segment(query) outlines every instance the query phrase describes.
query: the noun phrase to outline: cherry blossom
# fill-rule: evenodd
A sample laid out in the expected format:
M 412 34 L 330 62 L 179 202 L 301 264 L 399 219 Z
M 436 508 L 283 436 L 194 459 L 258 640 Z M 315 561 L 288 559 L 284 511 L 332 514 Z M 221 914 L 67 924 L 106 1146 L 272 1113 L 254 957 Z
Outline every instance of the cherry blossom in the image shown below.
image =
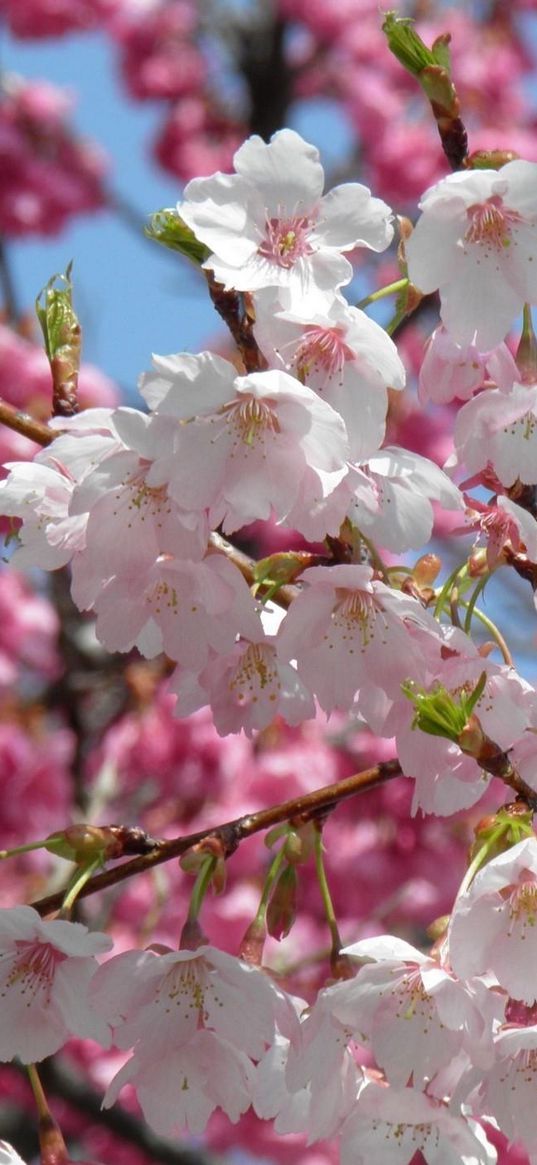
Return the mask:
M 255 291 L 263 287 L 278 286 L 301 295 L 329 293 L 352 279 L 352 267 L 342 253 L 360 245 L 380 252 L 389 245 L 393 234 L 390 208 L 361 184 L 349 183 L 335 188 L 323 197 L 324 175 L 317 150 L 292 130 L 284 129 L 274 134 L 268 146 L 256 135 L 248 139 L 234 155 L 235 175 L 217 173 L 209 178 L 192 180 L 185 189 L 183 202 L 178 203 L 178 213 L 212 253 L 204 265 L 226 289 Z
M 464 345 L 457 343 L 443 326 L 434 331 L 427 344 L 419 373 L 418 385 L 420 400 L 424 403 L 429 401 L 439 404 L 446 404 L 455 399 L 468 400 L 484 383 L 487 377 L 500 389 L 507 391 L 519 377 L 519 370 L 507 346 L 504 342 L 487 352 L 481 352 L 474 344 Z
M 405 372 L 395 346 L 382 328 L 358 309 L 348 306 L 342 298 L 336 297 L 325 313 L 300 311 L 299 305 L 294 310 L 282 311 L 275 293 L 267 290 L 256 297 L 255 336 L 264 354 L 273 364 L 282 364 L 287 370 L 322 396 L 343 417 L 349 437 L 351 461 L 360 461 L 375 453 L 383 441 L 388 400 L 387 388 L 402 389 L 405 383 Z
M 279 715 L 290 725 L 296 725 L 315 715 L 315 705 L 312 694 L 295 669 L 289 662 L 288 654 L 278 649 L 277 642 L 259 630 L 257 634 L 242 638 L 226 653 L 211 656 L 205 668 L 197 675 L 178 666 L 170 686 L 178 694 L 177 715 L 186 716 L 209 703 L 212 710 L 215 727 L 221 735 L 242 730 L 249 736 L 255 731 L 265 728 Z
M 472 474 L 489 466 L 504 486 L 509 487 L 518 479 L 527 484 L 536 484 L 537 477 L 537 384 L 526 384 L 514 383 L 509 393 L 494 389 L 485 392 L 463 406 L 456 420 L 454 436 L 456 455 L 448 464 L 453 465 L 463 463 Z
M 229 533 L 257 518 L 268 518 L 272 513 L 282 522 L 298 499 L 302 485 L 308 486 L 310 505 L 330 495 L 346 474 L 347 438 L 344 424 L 339 414 L 313 392 L 283 371 L 274 370 L 237 377 L 231 364 L 207 353 L 198 358 L 175 356 L 155 359 L 155 372 L 142 377 L 142 392 L 152 407 L 158 409 L 158 417 L 174 417 L 178 423 L 175 430 L 173 452 L 157 457 L 146 479 L 149 486 L 168 484 L 168 494 L 185 508 L 207 509 L 210 523 Z M 345 499 L 340 500 L 340 523 L 344 516 Z
M 90 934 L 84 925 L 61 920 L 43 922 L 32 907 L 22 906 L 0 911 L 0 990 L 4 1004 L 0 1011 L 0 1059 L 9 1060 L 16 1056 L 26 1063 L 39 1061 L 58 1050 L 72 1034 L 94 1039 L 105 1045 L 108 1041 L 107 1027 L 88 1001 L 88 987 L 96 969 L 95 956 L 109 950 L 113 943 L 106 935 L 99 933 Z
M 534 1024 L 526 1027 L 506 1027 L 496 1036 L 495 1043 L 496 1060 L 486 1071 L 478 1073 L 468 1073 L 468 1086 L 477 1081 L 476 1093 L 471 1097 L 476 1115 L 481 1114 L 494 1118 L 510 1141 L 521 1141 L 532 1162 L 537 1155 L 537 1123 L 534 1099 L 537 1067 L 537 1029 Z M 464 1077 L 461 1083 L 461 1091 L 465 1086 Z
M 536 911 L 537 893 L 537 844 L 534 838 L 527 838 L 492 860 L 478 872 L 468 891 L 458 897 L 451 920 L 449 934 L 449 949 L 451 963 L 455 971 L 463 977 L 489 970 L 496 975 L 501 986 L 512 996 L 529 1004 L 537 1002 L 537 988 L 533 971 L 537 949 Z
M 437 501 L 446 509 L 462 509 L 464 503 L 459 491 L 441 469 L 428 459 L 402 448 L 386 446 L 360 466 L 361 473 L 366 475 L 371 484 L 371 495 L 366 495 L 360 480 L 349 508 L 349 517 L 361 530 L 377 544 L 398 553 L 411 549 L 420 549 L 430 538 L 434 522 L 434 513 L 431 501 Z
M 503 561 L 506 548 L 516 553 L 525 553 L 531 562 L 537 561 L 537 522 L 531 514 L 508 497 L 500 496 L 495 499 L 495 504 L 487 504 L 476 499 L 467 497 L 468 507 L 466 511 L 466 527 L 460 529 L 461 534 L 473 529 L 478 532 L 478 537 L 483 536 L 486 540 L 486 558 L 488 568 L 492 570 Z
M 420 1152 L 429 1165 L 494 1165 L 496 1154 L 477 1122 L 451 1113 L 445 1104 L 411 1088 L 395 1089 L 371 1081 L 366 1084 L 359 1093 L 354 1112 L 347 1119 L 341 1131 L 341 1165 L 363 1165 L 372 1158 L 381 1165 L 406 1165 Z
M 421 623 L 432 632 L 437 630 L 417 601 L 392 590 L 373 578 L 373 572 L 369 567 L 342 565 L 329 567 L 313 567 L 303 572 L 304 589 L 294 601 L 278 635 L 279 648 L 286 658 L 297 659 L 298 673 L 317 697 L 324 711 L 331 712 L 336 708 L 346 709 L 352 704 L 357 691 L 366 683 L 372 683 L 398 695 L 401 681 L 414 670 L 419 674 L 421 658 L 406 629 L 407 622 Z
M 525 303 L 537 303 L 537 230 L 536 163 L 516 160 L 499 169 L 463 171 L 449 175 L 427 191 L 420 204 L 422 214 L 406 246 L 410 280 L 425 294 L 440 289 L 442 321 L 457 343 L 487 350 L 501 343 Z

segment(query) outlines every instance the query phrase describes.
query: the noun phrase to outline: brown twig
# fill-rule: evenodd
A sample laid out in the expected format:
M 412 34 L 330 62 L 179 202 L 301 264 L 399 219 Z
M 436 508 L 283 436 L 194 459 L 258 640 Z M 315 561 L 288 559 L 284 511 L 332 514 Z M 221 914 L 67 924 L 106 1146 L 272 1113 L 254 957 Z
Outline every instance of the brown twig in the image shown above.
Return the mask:
M 273 826 L 288 821 L 301 824 L 315 816 L 329 812 L 343 800 L 366 789 L 376 787 L 402 774 L 399 762 L 396 757 L 330 785 L 322 787 L 310 793 L 240 817 L 217 826 L 188 835 L 158 842 L 151 852 L 141 855 L 122 865 L 106 871 L 91 878 L 80 891 L 79 898 L 85 897 L 180 856 L 195 845 L 210 838 L 218 838 L 227 856 L 233 853 L 241 841 Z M 62 893 L 55 893 L 31 904 L 43 916 L 59 910 L 62 900 Z
M 51 429 L 45 424 L 20 411 L 0 398 L 0 422 L 13 430 L 35 442 L 44 446 L 49 444 L 59 435 L 59 431 Z

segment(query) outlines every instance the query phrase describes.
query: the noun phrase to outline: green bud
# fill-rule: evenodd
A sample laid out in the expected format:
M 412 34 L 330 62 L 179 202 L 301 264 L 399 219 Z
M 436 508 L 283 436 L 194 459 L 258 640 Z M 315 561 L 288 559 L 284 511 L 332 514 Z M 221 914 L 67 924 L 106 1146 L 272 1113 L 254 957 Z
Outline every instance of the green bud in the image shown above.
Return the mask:
M 430 735 L 442 737 L 457 743 L 467 728 L 475 706 L 483 692 L 486 681 L 486 673 L 483 672 L 471 694 L 461 693 L 458 701 L 440 684 L 430 692 L 420 689 L 411 679 L 401 685 L 403 692 L 414 704 L 415 714 L 412 726 Z
M 71 277 L 72 263 L 69 263 L 64 274 L 57 274 L 51 277 L 36 299 L 36 313 L 43 333 L 46 353 L 50 364 L 53 383 L 53 415 L 72 415 L 78 411 L 77 398 L 78 376 L 80 364 L 81 344 L 81 328 L 73 306 L 72 298 L 73 288 Z M 54 286 L 58 282 L 61 286 Z
M 198 241 L 194 233 L 185 223 L 174 209 L 163 209 L 151 215 L 150 224 L 145 229 L 145 233 L 148 238 L 171 250 L 177 251 L 190 260 L 195 266 L 200 267 L 209 256 L 211 252 L 204 244 Z
M 395 12 L 389 12 L 386 16 L 381 29 L 386 35 L 389 49 L 405 68 L 413 75 L 418 77 L 425 67 L 439 63 L 432 50 L 427 47 L 415 30 L 413 19 L 406 17 L 398 17 Z

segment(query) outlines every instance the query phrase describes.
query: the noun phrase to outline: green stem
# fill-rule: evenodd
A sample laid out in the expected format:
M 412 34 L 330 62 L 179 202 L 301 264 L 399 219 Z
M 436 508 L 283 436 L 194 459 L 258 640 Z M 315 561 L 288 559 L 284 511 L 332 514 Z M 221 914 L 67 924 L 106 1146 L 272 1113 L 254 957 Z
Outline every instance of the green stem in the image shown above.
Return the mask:
M 458 565 L 455 569 L 449 576 L 439 593 L 434 610 L 434 617 L 437 618 L 441 615 L 447 598 L 450 591 L 459 575 L 467 571 L 467 562 Z
M 508 646 L 503 636 L 493 621 L 478 608 L 474 607 L 472 613 L 485 626 L 492 636 L 498 647 L 503 657 L 505 663 L 510 667 L 514 667 L 514 662 Z M 459 600 L 463 606 L 467 608 L 470 605 L 464 600 Z
M 455 901 L 454 908 L 458 900 L 469 888 L 475 876 L 486 860 L 489 853 L 496 845 L 496 843 L 505 831 L 505 827 L 503 822 L 497 829 L 493 831 L 480 848 L 469 866 L 460 885 Z
M 467 634 L 470 634 L 471 623 L 478 597 L 484 589 L 485 586 L 491 576 L 491 572 L 487 572 L 479 581 L 467 606 L 466 615 L 464 625 L 464 629 Z
M 195 881 L 191 896 L 187 918 L 187 923 L 193 923 L 197 922 L 202 905 L 213 875 L 217 860 L 214 855 L 209 854 L 204 859 L 201 865 Z
M 315 833 L 314 847 L 315 867 L 326 918 L 331 937 L 331 958 L 333 962 L 339 955 L 342 945 L 332 900 L 328 884 L 324 863 L 322 836 L 322 830 L 317 827 Z
M 272 889 L 277 878 L 285 857 L 284 852 L 284 846 L 282 846 L 272 860 L 265 879 L 257 912 L 253 921 L 253 925 L 258 925 L 263 926 L 265 922 L 266 912 Z
M 367 306 L 382 299 L 383 298 L 393 294 L 397 294 L 408 286 L 409 281 L 408 278 L 402 278 L 390 284 L 389 284 L 365 297 L 357 303 L 356 307 L 362 310 Z
M 81 868 L 77 868 L 68 886 L 62 901 L 61 910 L 62 915 L 67 916 L 71 914 L 75 901 L 83 887 L 93 875 L 103 864 L 101 854 L 86 865 Z

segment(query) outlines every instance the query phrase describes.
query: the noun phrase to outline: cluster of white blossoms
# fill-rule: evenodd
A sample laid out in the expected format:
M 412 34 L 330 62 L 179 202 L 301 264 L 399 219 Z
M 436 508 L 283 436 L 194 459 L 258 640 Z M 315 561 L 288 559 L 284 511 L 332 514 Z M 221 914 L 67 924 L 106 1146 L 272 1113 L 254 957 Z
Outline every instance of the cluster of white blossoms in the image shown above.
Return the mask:
M 536 966 L 537 840 L 531 836 L 491 861 L 458 896 L 445 939 L 427 956 L 403 940 L 387 935 L 360 941 L 345 949 L 357 973 L 322 990 L 312 1006 L 286 993 L 266 972 L 208 945 L 174 951 L 163 948 L 122 952 L 98 967 L 95 956 L 111 946 L 107 937 L 70 922 L 43 922 L 29 906 L 2 911 L 0 935 L 0 1061 L 17 1055 L 25 1062 L 38 1061 L 62 1045 L 70 1034 L 88 1036 L 131 1056 L 108 1085 L 103 1104 L 112 1105 L 127 1082 L 134 1086 L 146 1119 L 159 1134 L 202 1133 L 212 1112 L 220 1107 L 234 1123 L 251 1107 L 259 1117 L 274 1120 L 277 1133 L 307 1133 L 309 1144 L 332 1137 L 340 1138 L 342 1163 L 367 1162 L 371 1154 L 384 1165 L 408 1165 L 418 1149 L 430 1165 L 493 1165 L 496 1155 L 481 1122 L 496 1124 L 511 1141 L 522 1141 L 533 1163 L 537 1158 L 537 1112 L 533 1096 L 537 1079 Z
M 316 711 L 347 713 L 395 743 L 404 773 L 415 778 L 414 808 L 445 815 L 478 802 L 491 776 L 483 773 L 481 745 L 511 758 L 529 787 L 537 792 L 537 691 L 510 667 L 484 656 L 461 628 L 442 625 L 398 573 L 379 570 L 375 547 L 399 554 L 427 546 L 436 507 L 467 513 L 467 529 L 484 539 L 491 568 L 508 549 L 537 564 L 537 522 L 507 491 L 537 484 L 537 387 L 504 345 L 507 333 L 523 306 L 537 302 L 537 164 L 513 161 L 499 170 L 465 171 L 442 180 L 423 197 L 422 214 L 406 246 L 410 279 L 424 293 L 440 290 L 442 326 L 432 336 L 420 379 L 421 400 L 460 401 L 453 462 L 495 493 L 488 501 L 468 499 L 438 465 L 403 448 L 384 445 L 389 390 L 403 390 L 406 373 L 389 335 L 343 297 L 353 273 L 346 251 L 387 249 L 393 237 L 392 211 L 360 184 L 340 185 L 325 196 L 318 152 L 291 130 L 282 130 L 267 144 L 254 136 L 235 154 L 236 171 L 190 182 L 177 212 L 209 254 L 204 265 L 226 292 L 248 293 L 248 310 L 264 369 L 239 374 L 233 364 L 211 353 L 158 356 L 139 384 L 149 411 L 93 409 L 54 423 L 59 435 L 28 464 L 13 464 L 0 489 L 0 511 L 22 521 L 12 562 L 51 570 L 71 564 L 73 600 L 81 611 L 94 611 L 97 637 L 110 652 L 137 649 L 149 659 L 163 652 L 176 664 L 171 683 L 180 717 L 209 704 L 219 733 L 260 731 L 278 715 L 294 726 Z M 0 920 L 1 993 L 17 1003 L 0 1011 L 0 1056 L 39 1059 L 61 1045 L 67 1031 L 111 1041 L 133 1054 L 108 1089 L 105 1103 L 112 1103 L 126 1081 L 134 1084 L 147 1119 L 161 1132 L 201 1132 L 215 1106 L 235 1121 L 250 1105 L 281 1132 L 308 1131 L 311 1140 L 338 1135 L 343 1165 L 375 1160 L 382 1165 L 407 1165 L 419 1151 L 430 1165 L 485 1165 L 496 1158 L 479 1121 L 494 1121 L 512 1141 L 520 1138 L 537 1163 L 537 1110 L 530 1093 L 537 1068 L 536 984 L 537 842 L 532 838 L 490 862 L 458 897 L 446 940 L 428 957 L 389 935 L 350 947 L 357 976 L 326 988 L 310 1008 L 276 988 L 264 973 L 205 946 L 194 952 L 126 952 L 87 977 L 104 940 L 64 923 L 37 923 L 26 910 L 3 911 Z M 269 519 L 315 543 L 340 536 L 343 545 L 372 547 L 371 555 L 304 569 L 293 601 L 276 628 L 233 559 L 223 552 L 214 531 L 232 535 L 253 521 Z M 14 1034 L 23 996 L 31 1000 L 18 1044 Z M 454 713 L 471 708 L 471 740 Z M 433 732 L 419 716 L 425 706 L 437 716 Z M 361 1067 L 364 1046 L 378 1069 Z M 70 978 L 76 962 L 77 993 Z

